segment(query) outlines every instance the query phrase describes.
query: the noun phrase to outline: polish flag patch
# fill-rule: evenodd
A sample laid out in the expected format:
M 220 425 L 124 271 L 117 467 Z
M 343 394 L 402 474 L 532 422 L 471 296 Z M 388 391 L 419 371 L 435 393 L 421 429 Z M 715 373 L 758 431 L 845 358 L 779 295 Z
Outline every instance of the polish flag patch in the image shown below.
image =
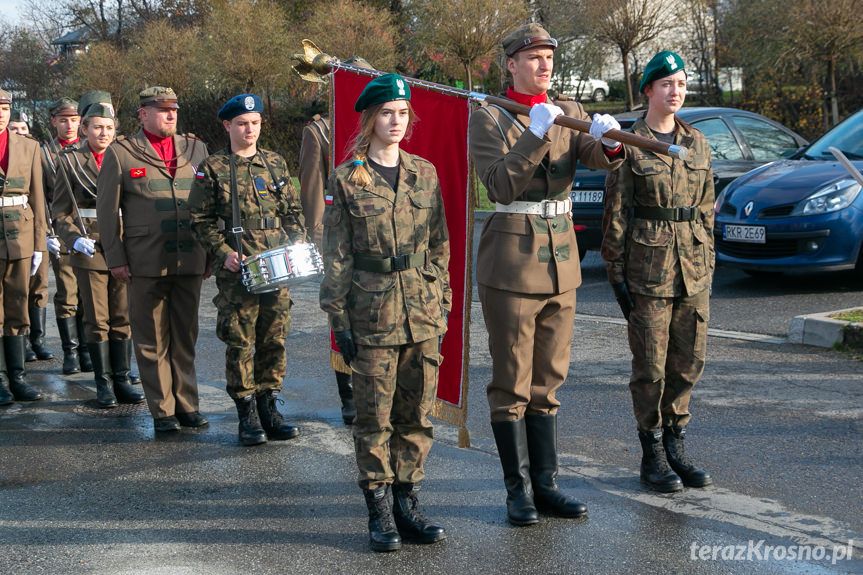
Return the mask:
M 333 203 L 333 196 L 331 195 L 325 195 L 324 198 L 325 204 L 330 205 L 334 204 Z
M 205 175 L 204 172 L 199 172 L 201 171 L 197 172 L 196 173 L 196 179 L 203 179 Z
M 138 178 L 145 177 L 146 175 L 146 168 L 134 168 L 130 169 L 130 177 L 133 178 Z

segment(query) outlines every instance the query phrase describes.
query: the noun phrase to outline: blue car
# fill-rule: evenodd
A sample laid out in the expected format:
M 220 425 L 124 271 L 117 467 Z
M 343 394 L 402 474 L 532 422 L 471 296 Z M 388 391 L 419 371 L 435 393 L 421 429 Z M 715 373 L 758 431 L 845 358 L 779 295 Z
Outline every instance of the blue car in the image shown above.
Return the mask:
M 717 261 L 725 265 L 737 267 L 752 274 L 768 272 L 817 272 L 856 269 L 863 272 L 863 196 L 860 184 L 844 166 L 828 151 L 829 147 L 839 148 L 858 170 L 863 170 L 863 108 L 790 158 L 765 165 L 740 177 L 726 187 L 717 197 L 714 233 Z

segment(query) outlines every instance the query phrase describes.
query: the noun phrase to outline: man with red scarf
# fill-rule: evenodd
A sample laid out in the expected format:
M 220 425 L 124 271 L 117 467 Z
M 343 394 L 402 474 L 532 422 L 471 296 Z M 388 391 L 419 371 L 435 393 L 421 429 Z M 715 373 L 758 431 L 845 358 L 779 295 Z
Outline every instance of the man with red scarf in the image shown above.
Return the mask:
M 570 191 L 577 161 L 597 169 L 616 169 L 626 154 L 618 142 L 600 138 L 607 130 L 620 127 L 610 115 L 595 115 L 590 134 L 575 132 L 553 123 L 560 114 L 586 120 L 590 119 L 578 103 L 567 101 L 554 102 L 547 96 L 557 41 L 536 23 L 520 27 L 501 42 L 514 83 L 505 96 L 531 108 L 529 116 L 515 115 L 495 105 L 484 106 L 472 113 L 469 128 L 470 151 L 478 173 L 497 209 L 484 223 L 477 256 L 478 291 L 489 336 L 489 347 L 492 360 L 492 379 L 487 389 L 491 422 L 504 474 L 509 522 L 518 526 L 538 523 L 538 509 L 563 517 L 584 517 L 588 508 L 557 488 L 556 420 L 559 403 L 554 395 L 567 377 L 576 298 L 575 289 L 581 282 L 579 258 L 571 216 Z
M 206 253 L 191 228 L 188 198 L 197 167 L 208 155 L 205 144 L 193 136 L 177 134 L 177 97 L 172 89 L 155 86 L 139 93 L 141 131 L 128 138 L 120 138 L 106 150 L 97 182 L 97 214 L 100 238 L 108 267 L 115 278 L 129 284 L 130 320 L 136 356 L 149 409 L 154 419 L 154 430 L 158 432 L 178 431 L 182 427 L 202 427 L 209 423 L 198 411 L 198 394 L 194 361 L 200 291 L 206 265 Z

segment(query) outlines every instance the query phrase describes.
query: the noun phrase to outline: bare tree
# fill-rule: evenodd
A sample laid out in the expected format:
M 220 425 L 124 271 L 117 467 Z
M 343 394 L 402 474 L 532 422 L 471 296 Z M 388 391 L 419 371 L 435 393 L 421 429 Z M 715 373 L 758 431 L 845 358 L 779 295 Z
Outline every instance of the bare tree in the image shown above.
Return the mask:
M 528 4 L 523 0 L 419 0 L 411 4 L 416 26 L 416 38 L 421 44 L 455 59 L 463 67 L 467 89 L 472 90 L 473 84 L 473 75 L 477 62 L 482 58 L 499 50 L 501 40 L 511 30 L 528 20 Z
M 641 46 L 655 39 L 661 34 L 675 25 L 676 20 L 673 16 L 672 3 L 668 0 L 582 0 L 583 19 L 592 24 L 591 36 L 601 42 L 606 42 L 616 47 L 621 56 L 626 82 L 628 109 L 634 109 L 634 104 L 630 60 L 632 53 Z
M 718 94 L 719 90 L 718 71 L 715 63 L 716 47 L 716 17 L 719 0 L 686 0 L 679 6 L 678 17 L 687 30 L 686 37 L 690 40 L 686 50 L 693 56 L 687 67 L 696 72 L 700 79 L 700 90 L 699 97 L 704 103 L 709 93 Z

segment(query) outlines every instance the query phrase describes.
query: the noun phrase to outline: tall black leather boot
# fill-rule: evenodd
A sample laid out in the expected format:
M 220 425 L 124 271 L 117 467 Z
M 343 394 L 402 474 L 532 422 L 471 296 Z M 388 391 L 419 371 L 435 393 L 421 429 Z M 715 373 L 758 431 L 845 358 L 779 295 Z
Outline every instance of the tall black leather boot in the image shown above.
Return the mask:
M 521 419 L 513 421 L 490 422 L 497 446 L 502 467 L 507 494 L 506 502 L 508 519 L 513 525 L 522 526 L 536 524 L 539 520 L 538 513 L 533 500 L 533 491 L 530 475 L 525 419 Z
M 557 444 L 557 414 L 527 414 L 525 418 L 530 466 L 530 472 L 534 494 L 534 503 L 539 510 L 546 511 L 561 517 L 572 518 L 587 516 L 587 506 L 562 492 L 556 482 L 558 471 Z
M 9 379 L 7 369 L 5 354 L 5 347 L 0 340 L 0 406 L 9 405 L 14 403 L 14 397 L 9 387 Z
M 248 395 L 244 397 L 234 399 L 237 409 L 239 422 L 238 429 L 238 435 L 240 443 L 245 446 L 250 446 L 267 443 L 267 435 L 261 426 L 255 404 L 255 395 Z
M 29 342 L 36 359 L 43 361 L 54 359 L 53 353 L 45 345 L 46 322 L 47 308 L 29 308 L 30 323 Z
M 663 444 L 665 449 L 667 460 L 671 468 L 680 478 L 685 486 L 698 488 L 710 486 L 713 482 L 709 473 L 697 467 L 685 453 L 684 442 L 686 432 L 684 427 L 678 426 L 663 427 Z
M 92 359 L 97 398 L 96 399 L 97 406 L 101 408 L 114 408 L 118 406 L 118 402 L 113 390 L 112 391 L 110 346 L 108 341 L 101 342 L 88 342 L 89 355 Z
M 62 373 L 66 375 L 72 374 L 80 372 L 79 358 L 79 353 L 78 349 L 79 345 L 78 332 L 76 321 L 74 315 L 66 318 L 56 318 L 59 333 L 61 340 L 61 344 L 64 354 Z
M 338 387 L 338 391 L 341 401 L 341 413 L 343 420 L 346 425 L 352 425 L 356 415 L 356 411 L 353 394 L 353 389 L 350 374 L 335 371 Z
M 79 310 L 75 317 L 77 330 L 79 341 L 78 349 L 79 359 L 79 363 L 81 372 L 90 372 L 94 370 L 92 361 L 90 356 L 88 343 L 87 341 L 83 324 L 83 313 Z
M 420 490 L 420 483 L 394 483 L 392 487 L 393 499 L 393 515 L 398 532 L 403 539 L 423 544 L 430 544 L 446 538 L 445 528 L 428 520 L 419 510 L 417 494 Z
M 257 410 L 260 419 L 261 427 L 265 430 L 268 440 L 285 440 L 294 438 L 299 435 L 299 428 L 284 421 L 282 416 L 277 409 L 278 390 L 268 390 L 263 393 L 256 396 Z
M 122 340 L 109 340 L 110 361 L 114 392 L 119 403 L 132 404 L 137 404 L 145 401 L 145 395 L 133 388 L 129 378 L 130 370 L 130 366 L 129 362 L 131 345 L 131 339 L 126 339 Z
M 662 428 L 650 431 L 638 431 L 643 453 L 640 469 L 640 480 L 654 490 L 665 493 L 676 492 L 683 489 L 682 481 L 668 465 L 662 439 Z
M 391 498 L 386 485 L 373 490 L 367 489 L 363 490 L 369 516 L 368 524 L 371 549 L 377 552 L 384 552 L 395 551 L 401 548 L 402 541 L 395 524 L 391 508 L 392 504 Z
M 34 401 L 42 399 L 43 395 L 28 384 L 25 378 L 25 351 L 27 335 L 9 335 L 3 337 L 3 342 L 5 347 L 6 363 L 10 389 L 16 401 Z

